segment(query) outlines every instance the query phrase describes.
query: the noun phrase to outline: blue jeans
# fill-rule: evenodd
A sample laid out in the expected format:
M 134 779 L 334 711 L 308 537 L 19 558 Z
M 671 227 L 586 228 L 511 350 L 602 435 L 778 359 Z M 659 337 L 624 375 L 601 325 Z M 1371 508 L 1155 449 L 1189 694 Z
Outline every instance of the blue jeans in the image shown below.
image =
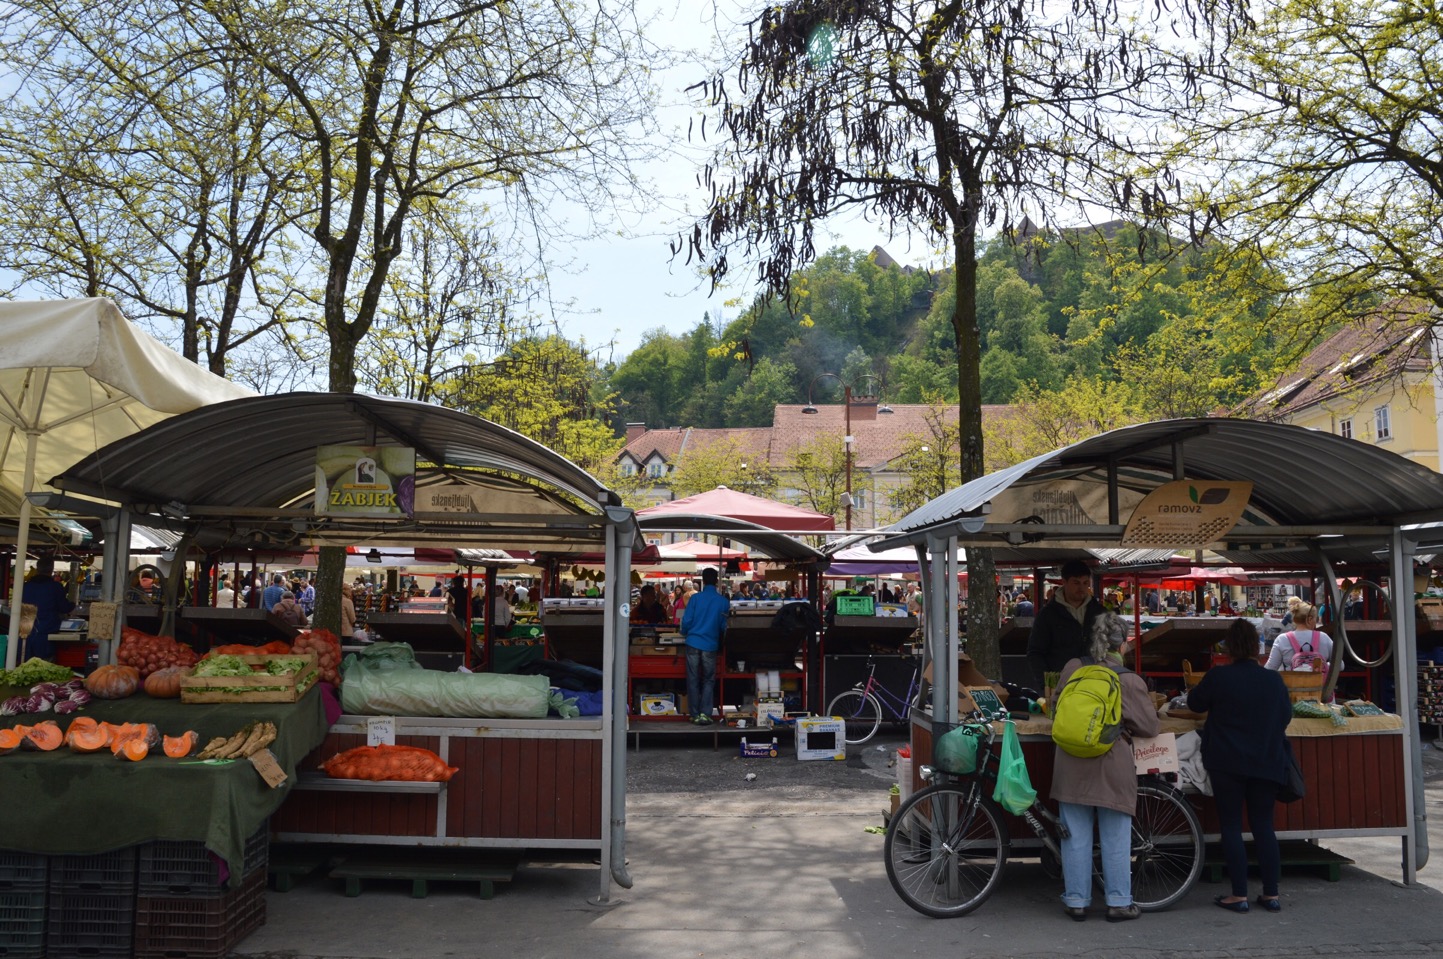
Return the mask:
M 1122 907 L 1132 905 L 1131 882 L 1131 816 L 1111 809 L 1059 802 L 1059 816 L 1070 832 L 1070 837 L 1062 841 L 1061 847 L 1064 885 L 1063 905 L 1072 908 L 1084 908 L 1090 905 L 1092 896 L 1094 816 L 1100 841 L 1106 905 Z
M 717 651 L 705 651 L 686 645 L 686 669 L 687 691 L 689 712 L 693 716 L 710 716 L 714 705 L 714 694 Z

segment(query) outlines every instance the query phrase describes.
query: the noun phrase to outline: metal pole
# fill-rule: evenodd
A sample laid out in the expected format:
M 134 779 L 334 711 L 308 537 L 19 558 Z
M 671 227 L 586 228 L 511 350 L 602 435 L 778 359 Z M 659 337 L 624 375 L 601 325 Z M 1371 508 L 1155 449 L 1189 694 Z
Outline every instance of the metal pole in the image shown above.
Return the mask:
M 852 398 L 851 386 L 844 384 L 844 430 L 845 488 L 846 496 L 844 505 L 845 513 L 845 530 L 852 530 L 852 443 L 851 418 L 850 414 Z

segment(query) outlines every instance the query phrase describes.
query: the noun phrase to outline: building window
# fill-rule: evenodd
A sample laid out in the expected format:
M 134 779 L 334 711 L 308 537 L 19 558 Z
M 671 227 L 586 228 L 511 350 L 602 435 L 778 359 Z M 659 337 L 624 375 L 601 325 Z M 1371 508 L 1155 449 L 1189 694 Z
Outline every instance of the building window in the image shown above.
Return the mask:
M 1374 415 L 1375 439 L 1380 440 L 1391 439 L 1390 409 L 1385 405 L 1375 409 Z
M 664 463 L 654 462 L 648 465 L 647 473 L 648 477 L 654 479 L 663 477 L 665 473 L 665 467 Z
M 630 461 L 623 461 L 620 465 L 620 475 L 624 477 L 631 477 L 636 475 L 637 471 L 636 464 Z
M 1343 438 L 1348 439 L 1354 438 L 1353 427 L 1353 422 L 1351 418 L 1346 418 L 1339 421 L 1338 428 L 1339 435 Z

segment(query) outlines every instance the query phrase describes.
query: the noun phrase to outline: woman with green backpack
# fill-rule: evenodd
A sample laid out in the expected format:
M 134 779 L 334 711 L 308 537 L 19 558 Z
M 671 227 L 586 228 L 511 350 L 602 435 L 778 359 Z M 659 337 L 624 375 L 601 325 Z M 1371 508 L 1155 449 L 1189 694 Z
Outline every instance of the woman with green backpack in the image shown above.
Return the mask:
M 1131 749 L 1126 742 L 1113 749 L 1114 740 L 1128 736 L 1152 737 L 1159 733 L 1160 722 L 1143 678 L 1125 667 L 1121 656 L 1130 632 L 1127 622 L 1114 612 L 1100 613 L 1091 627 L 1089 655 L 1069 661 L 1062 670 L 1053 708 L 1055 752 L 1051 797 L 1058 802 L 1060 818 L 1071 834 L 1062 844 L 1065 914 L 1077 922 L 1086 920 L 1092 892 L 1094 821 L 1100 841 L 1108 922 L 1135 920 L 1140 913 L 1131 896 L 1131 827 L 1137 800 L 1137 777 Z

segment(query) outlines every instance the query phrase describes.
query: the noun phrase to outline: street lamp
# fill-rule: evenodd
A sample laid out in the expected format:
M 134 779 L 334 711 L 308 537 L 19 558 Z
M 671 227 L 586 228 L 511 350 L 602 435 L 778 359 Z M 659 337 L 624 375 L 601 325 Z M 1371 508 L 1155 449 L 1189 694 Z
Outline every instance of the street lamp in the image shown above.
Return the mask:
M 832 377 L 842 384 L 844 392 L 844 439 L 845 491 L 842 498 L 845 514 L 845 530 L 852 530 L 852 510 L 854 501 L 852 493 L 852 451 L 854 438 L 851 430 L 852 385 L 843 381 L 839 373 L 823 372 L 814 376 L 808 386 L 808 401 L 802 410 L 802 414 L 817 414 L 820 410 L 812 403 L 812 391 L 816 382 L 825 377 Z M 894 411 L 884 403 L 879 402 L 877 409 L 878 415 L 891 415 Z M 880 384 L 880 379 L 872 374 L 864 374 L 861 380 L 874 379 Z

